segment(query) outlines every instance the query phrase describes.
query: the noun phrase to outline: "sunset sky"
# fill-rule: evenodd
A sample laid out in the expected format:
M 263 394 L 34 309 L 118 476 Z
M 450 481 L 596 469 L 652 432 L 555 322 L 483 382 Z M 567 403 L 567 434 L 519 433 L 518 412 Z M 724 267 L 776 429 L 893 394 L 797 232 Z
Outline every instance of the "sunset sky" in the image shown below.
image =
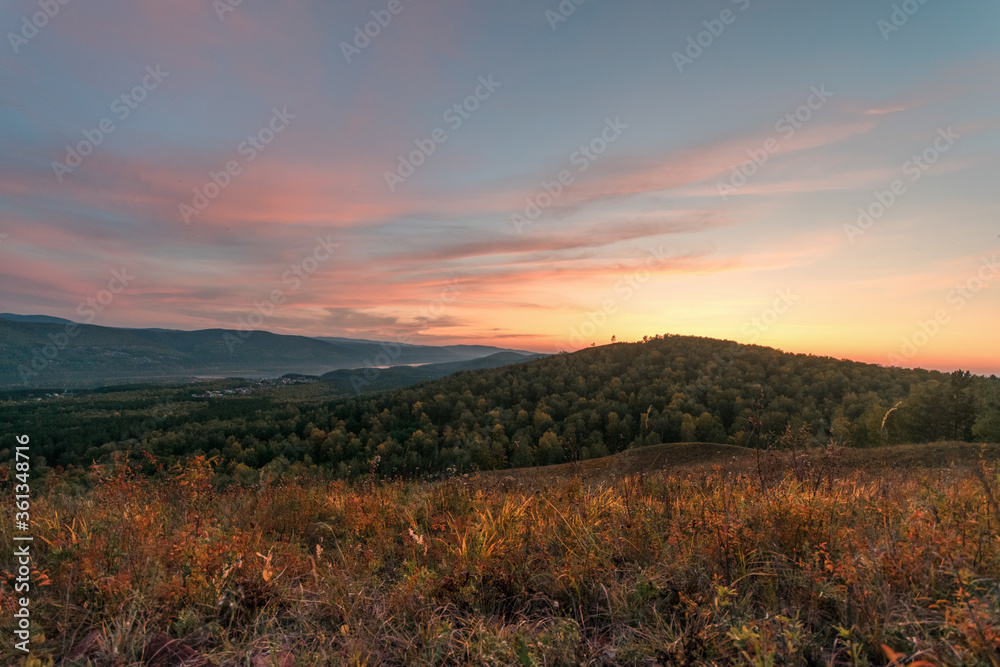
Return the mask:
M 234 328 L 258 308 L 266 313 L 261 328 L 277 332 L 433 343 L 479 343 L 551 352 L 663 333 L 702 335 L 885 364 L 1000 372 L 1000 3 L 972 0 L 802 2 L 789 0 L 644 1 L 516 0 L 458 3 L 405 0 L 264 0 L 70 1 L 47 17 L 37 1 L 10 0 L 0 13 L 0 311 L 76 318 L 119 272 L 118 292 L 91 321 L 98 325 L 187 329 Z

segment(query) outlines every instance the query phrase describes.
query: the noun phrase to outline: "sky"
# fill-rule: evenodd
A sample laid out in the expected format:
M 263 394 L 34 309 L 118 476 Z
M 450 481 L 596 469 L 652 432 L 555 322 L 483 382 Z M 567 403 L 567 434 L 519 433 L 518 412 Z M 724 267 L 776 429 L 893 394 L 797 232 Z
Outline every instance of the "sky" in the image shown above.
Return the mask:
M 689 1 L 513 0 L 452 3 L 411 0 L 173 0 L 169 3 L 2 0 L 0 9 L 0 312 L 52 315 L 105 326 L 193 329 L 253 327 L 278 332 L 442 344 L 479 343 L 550 352 L 668 333 L 705 336 L 890 365 L 1000 373 L 1000 185 L 1000 4 L 992 0 Z

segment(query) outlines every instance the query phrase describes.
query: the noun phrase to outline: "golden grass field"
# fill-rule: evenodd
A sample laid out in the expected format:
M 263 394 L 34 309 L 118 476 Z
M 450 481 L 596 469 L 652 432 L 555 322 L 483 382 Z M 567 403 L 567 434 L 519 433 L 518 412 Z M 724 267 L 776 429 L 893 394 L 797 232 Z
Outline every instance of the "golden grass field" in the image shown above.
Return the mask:
M 615 665 L 999 665 L 1000 644 L 1000 446 L 941 443 L 865 450 L 763 451 L 704 444 L 658 445 L 582 463 L 419 482 L 290 480 L 216 491 L 210 463 L 202 458 L 149 479 L 127 464 L 93 468 L 82 482 L 54 473 L 34 486 L 35 573 L 32 588 L 33 652 L 4 664 L 53 665 Z M 13 562 L 8 551 L 2 560 L 3 654 L 10 657 Z M 13 544 L 6 522 L 0 540 Z

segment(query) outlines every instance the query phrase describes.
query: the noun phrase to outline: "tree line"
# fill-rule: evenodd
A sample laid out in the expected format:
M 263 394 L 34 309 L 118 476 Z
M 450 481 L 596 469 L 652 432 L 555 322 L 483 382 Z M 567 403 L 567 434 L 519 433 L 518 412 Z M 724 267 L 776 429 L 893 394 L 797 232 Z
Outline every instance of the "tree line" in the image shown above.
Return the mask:
M 347 397 L 325 383 L 275 389 L 250 396 L 210 399 L 192 397 L 190 388 L 141 388 L 41 401 L 6 401 L 1 427 L 3 447 L 9 447 L 14 434 L 30 432 L 38 466 L 84 466 L 130 452 L 152 472 L 159 466 L 200 455 L 216 458 L 221 479 L 250 485 L 262 477 L 314 470 L 349 479 L 367 475 L 415 477 L 440 473 L 552 464 L 601 457 L 634 447 L 675 442 L 703 442 L 767 448 L 781 446 L 785 431 L 798 433 L 811 443 L 858 447 L 945 440 L 1000 442 L 1000 379 L 959 371 L 951 373 L 893 368 L 697 337 L 663 335 L 632 343 L 617 343 L 496 369 L 468 371 L 400 390 Z

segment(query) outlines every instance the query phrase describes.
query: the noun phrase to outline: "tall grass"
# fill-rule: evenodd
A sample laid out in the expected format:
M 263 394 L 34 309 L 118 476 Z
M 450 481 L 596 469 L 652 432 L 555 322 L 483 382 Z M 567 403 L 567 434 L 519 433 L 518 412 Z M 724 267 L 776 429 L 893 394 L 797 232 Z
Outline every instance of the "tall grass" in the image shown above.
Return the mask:
M 165 643 L 214 664 L 267 665 L 493 664 L 498 665 L 735 664 L 770 665 L 1000 664 L 1000 528 L 998 468 L 981 463 L 970 468 L 851 470 L 806 458 L 618 476 L 590 484 L 572 478 L 548 484 L 495 475 L 430 482 L 287 482 L 216 491 L 210 463 L 201 458 L 152 480 L 125 464 L 91 470 L 88 491 L 54 473 L 33 506 L 38 587 L 32 587 L 33 664 L 126 665 L 157 664 Z M 2 559 L 3 642 L 11 637 L 13 562 L 8 552 Z M 0 543 L 13 543 L 5 522 Z

